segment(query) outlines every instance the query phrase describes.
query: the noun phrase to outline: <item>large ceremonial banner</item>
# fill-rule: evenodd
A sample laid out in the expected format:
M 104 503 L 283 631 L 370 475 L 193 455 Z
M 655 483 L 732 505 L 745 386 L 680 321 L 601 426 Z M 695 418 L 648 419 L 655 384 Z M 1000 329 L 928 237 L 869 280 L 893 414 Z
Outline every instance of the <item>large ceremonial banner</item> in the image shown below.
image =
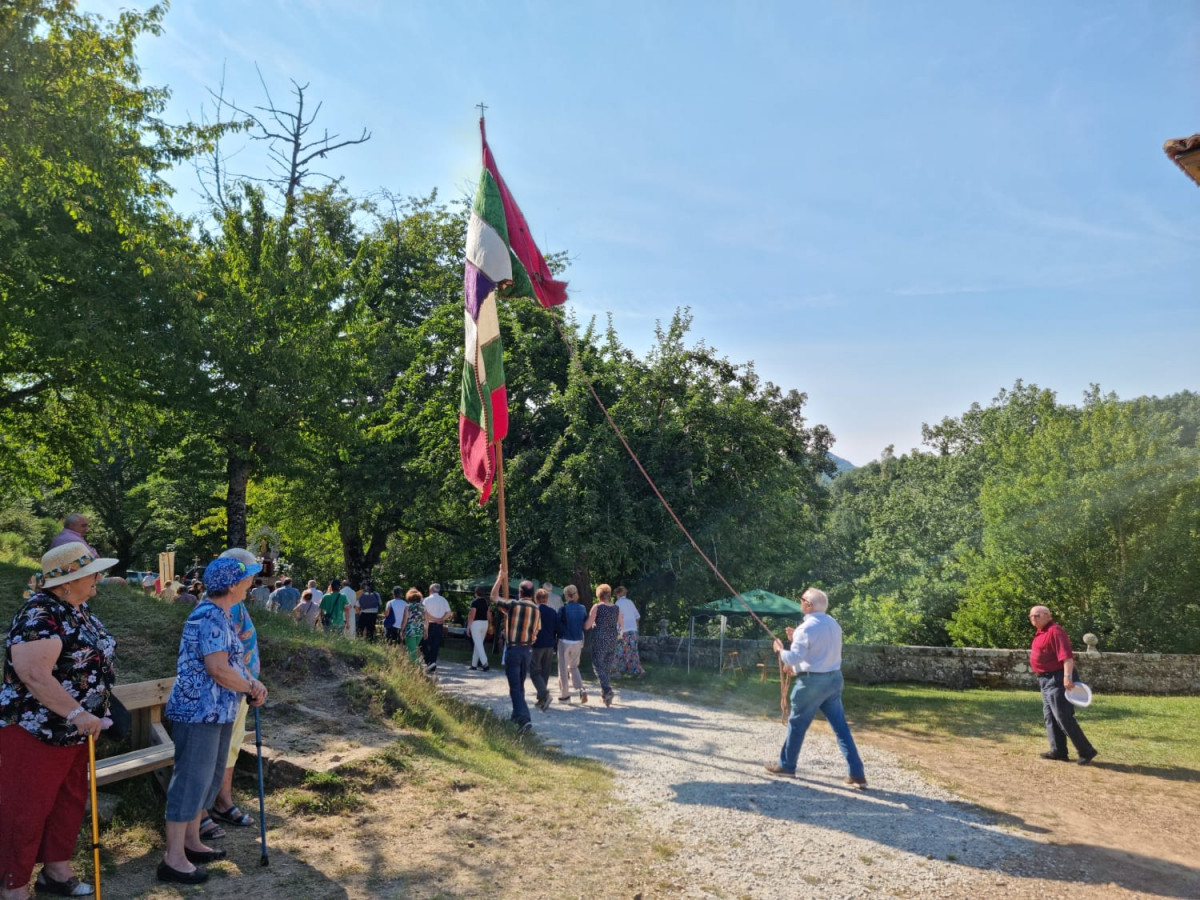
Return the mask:
M 496 474 L 496 443 L 506 436 L 508 428 L 507 399 L 497 309 L 497 298 L 532 297 L 546 308 L 566 301 L 566 283 L 552 280 L 550 270 L 532 238 L 524 218 L 500 176 L 486 140 L 481 119 L 483 167 L 468 226 L 464 283 L 465 355 L 460 405 L 459 439 L 464 476 L 481 491 L 480 504 L 487 504 Z

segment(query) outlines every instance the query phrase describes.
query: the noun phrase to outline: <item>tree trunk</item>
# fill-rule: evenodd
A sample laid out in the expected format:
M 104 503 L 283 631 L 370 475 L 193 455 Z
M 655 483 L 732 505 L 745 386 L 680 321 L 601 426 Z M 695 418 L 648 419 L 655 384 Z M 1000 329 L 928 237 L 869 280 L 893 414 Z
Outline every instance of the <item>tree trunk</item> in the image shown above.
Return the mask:
M 588 607 L 594 596 L 590 573 L 590 568 L 587 561 L 576 563 L 572 573 L 572 582 L 576 587 L 579 593 L 579 601 Z
M 245 547 L 247 535 L 247 518 L 246 499 L 247 487 L 254 468 L 254 463 L 249 457 L 249 439 L 243 439 L 236 442 L 228 457 L 227 466 L 228 489 L 226 503 L 228 547 Z
M 372 536 L 370 545 L 364 550 L 362 538 L 357 528 L 345 523 L 339 523 L 339 532 L 341 537 L 346 580 L 356 590 L 361 589 L 364 582 L 371 579 L 373 570 L 378 563 L 386 546 L 388 533 L 377 524 Z

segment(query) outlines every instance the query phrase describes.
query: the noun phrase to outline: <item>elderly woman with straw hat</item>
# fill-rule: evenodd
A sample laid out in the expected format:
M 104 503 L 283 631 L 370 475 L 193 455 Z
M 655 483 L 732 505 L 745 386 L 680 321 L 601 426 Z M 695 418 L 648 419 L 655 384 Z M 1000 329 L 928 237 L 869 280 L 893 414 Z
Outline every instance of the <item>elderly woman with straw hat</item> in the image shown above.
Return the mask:
M 200 837 L 200 824 L 205 812 L 212 806 L 222 786 L 234 724 L 242 694 L 249 695 L 251 704 L 258 706 L 265 702 L 267 690 L 246 667 L 245 651 L 230 611 L 243 600 L 261 566 L 222 556 L 209 564 L 202 575 L 207 594 L 186 621 L 179 646 L 177 677 L 166 706 L 165 715 L 172 724 L 172 736 L 175 747 L 175 763 L 167 794 L 165 854 L 156 872 L 160 881 L 197 885 L 207 879 L 207 871 L 198 865 L 225 858 L 226 852 L 207 847 Z
M 43 863 L 35 885 L 38 892 L 64 896 L 92 896 L 94 888 L 75 877 L 71 863 L 88 796 L 88 740 L 101 732 L 115 678 L 113 663 L 115 641 L 87 605 L 103 573 L 119 560 L 98 557 L 86 543 L 68 542 L 51 549 L 41 559 L 41 571 L 30 580 L 25 603 L 13 618 L 6 642 L 0 697 L 0 832 L 0 898 L 26 898 L 35 862 Z

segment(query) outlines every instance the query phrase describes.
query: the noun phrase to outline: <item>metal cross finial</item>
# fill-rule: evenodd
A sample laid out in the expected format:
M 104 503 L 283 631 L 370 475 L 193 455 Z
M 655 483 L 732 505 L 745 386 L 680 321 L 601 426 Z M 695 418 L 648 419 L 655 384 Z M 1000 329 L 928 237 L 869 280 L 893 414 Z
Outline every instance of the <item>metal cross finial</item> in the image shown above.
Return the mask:
M 480 118 L 483 119 L 485 118 L 485 112 L 488 107 L 484 103 L 480 102 L 482 103 L 476 104 L 476 108 L 480 109 Z

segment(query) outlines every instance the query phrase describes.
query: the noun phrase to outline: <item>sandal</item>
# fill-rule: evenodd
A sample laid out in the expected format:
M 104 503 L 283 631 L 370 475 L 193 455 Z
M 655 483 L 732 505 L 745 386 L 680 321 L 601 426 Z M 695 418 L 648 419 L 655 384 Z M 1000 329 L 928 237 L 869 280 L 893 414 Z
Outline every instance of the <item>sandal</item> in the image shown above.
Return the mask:
M 213 821 L 210 816 L 206 816 L 201 820 L 199 829 L 201 839 L 206 842 L 210 840 L 227 837 L 225 829 Z
M 210 811 L 211 817 L 216 820 L 238 827 L 248 827 L 254 825 L 254 819 L 247 814 L 243 813 L 236 804 L 227 810 L 221 811 L 214 807 Z
M 59 881 L 52 879 L 43 869 L 35 882 L 35 892 L 40 893 L 51 894 L 59 896 L 74 897 L 90 896 L 94 895 L 94 890 L 91 885 L 80 881 L 77 877 L 73 876 L 65 881 Z

